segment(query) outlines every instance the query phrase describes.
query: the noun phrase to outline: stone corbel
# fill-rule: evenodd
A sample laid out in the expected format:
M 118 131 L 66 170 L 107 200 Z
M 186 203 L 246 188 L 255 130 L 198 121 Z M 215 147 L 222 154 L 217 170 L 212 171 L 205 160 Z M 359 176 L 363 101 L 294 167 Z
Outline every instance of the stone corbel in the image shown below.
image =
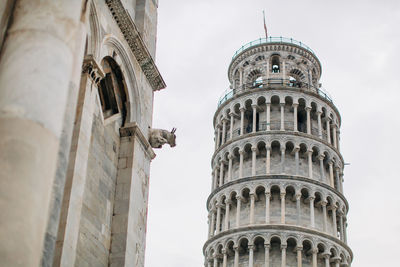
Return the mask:
M 87 73 L 91 79 L 92 79 L 95 84 L 99 85 L 100 81 L 105 77 L 105 75 L 101 67 L 100 66 L 96 61 L 93 56 L 94 55 L 86 55 L 83 62 L 82 69 L 82 73 Z
M 145 149 L 146 152 L 150 159 L 154 159 L 156 155 L 153 150 L 149 142 L 140 129 L 137 123 L 133 122 L 134 123 L 127 123 L 124 127 L 120 128 L 120 136 L 123 137 L 137 137 L 138 139 Z

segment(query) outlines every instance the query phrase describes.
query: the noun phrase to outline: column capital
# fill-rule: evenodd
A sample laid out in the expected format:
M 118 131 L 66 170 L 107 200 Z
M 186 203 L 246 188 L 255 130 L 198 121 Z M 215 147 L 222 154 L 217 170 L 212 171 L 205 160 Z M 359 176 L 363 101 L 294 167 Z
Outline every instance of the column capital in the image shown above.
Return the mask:
M 236 196 L 236 200 L 238 201 L 242 201 L 243 197 L 241 196 Z
M 321 257 L 328 258 L 328 260 L 331 256 L 332 255 L 328 252 L 325 252 L 321 254 L 323 256 Z
M 305 106 L 305 110 L 308 112 L 312 111 L 311 110 L 311 107 L 307 106 L 306 108 Z
M 252 152 L 258 151 L 257 150 L 257 146 L 252 146 L 251 148 Z
M 257 104 L 253 104 L 250 106 L 254 109 L 257 109 L 258 105 Z
M 244 151 L 245 150 L 241 149 L 238 151 L 240 155 L 243 155 Z
M 295 250 L 298 251 L 302 251 L 303 250 L 303 246 L 296 246 Z
M 272 197 L 271 196 L 271 193 L 269 192 L 265 192 L 265 196 L 268 198 Z
M 233 153 L 229 153 L 228 155 L 228 159 L 231 160 L 235 157 L 234 156 Z
M 317 110 L 316 113 L 318 116 L 321 116 L 322 112 L 321 110 Z
M 224 247 L 221 251 L 223 255 L 224 253 L 224 256 L 227 252 L 225 248 Z
M 254 245 L 253 244 L 249 244 L 248 247 L 249 250 L 254 250 Z
M 267 248 L 269 249 L 271 247 L 270 243 L 264 243 L 264 248 L 268 249 Z
M 296 200 L 300 200 L 302 195 L 301 193 L 296 193 L 295 198 L 296 196 Z
M 319 202 L 322 207 L 326 206 L 324 207 L 326 207 L 327 205 L 327 201 L 326 200 L 322 200 Z
M 232 200 L 231 199 L 227 199 L 226 201 L 225 199 L 225 204 L 228 205 L 232 204 Z
M 293 102 L 292 107 L 296 107 L 297 108 L 299 104 L 298 103 L 294 103 Z
M 308 156 L 308 154 L 311 154 L 312 156 L 313 150 L 308 150 L 305 152 Z
M 280 195 L 281 199 L 285 197 L 286 193 L 287 192 L 281 192 Z
M 319 248 L 312 248 L 311 251 L 312 254 L 317 254 L 319 250 L 317 249 Z
M 317 156 L 318 160 L 323 161 L 325 157 L 325 155 L 324 154 L 320 154 Z
M 296 145 L 295 147 L 294 145 L 293 152 L 297 153 L 295 152 L 298 152 L 300 150 L 300 146 Z
M 244 112 L 245 110 L 245 108 L 244 107 L 240 107 L 239 110 L 240 112 Z
M 265 145 L 266 150 L 271 150 L 271 146 L 268 144 L 269 145 Z
M 287 248 L 287 244 L 281 244 L 281 250 L 286 249 Z

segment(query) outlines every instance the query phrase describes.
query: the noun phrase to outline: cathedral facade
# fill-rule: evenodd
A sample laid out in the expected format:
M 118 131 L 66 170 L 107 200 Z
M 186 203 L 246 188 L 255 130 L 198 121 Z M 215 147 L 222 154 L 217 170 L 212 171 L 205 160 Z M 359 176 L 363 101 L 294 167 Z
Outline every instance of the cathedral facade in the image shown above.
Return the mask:
M 80 0 L 54 1 L 9 0 L 0 2 L 0 43 L 1 47 L 0 76 L 0 266 L 144 266 L 150 161 L 156 156 L 152 147 L 159 147 L 166 143 L 174 144 L 175 135 L 168 131 L 152 129 L 153 104 L 154 93 L 166 87 L 155 63 L 158 0 Z

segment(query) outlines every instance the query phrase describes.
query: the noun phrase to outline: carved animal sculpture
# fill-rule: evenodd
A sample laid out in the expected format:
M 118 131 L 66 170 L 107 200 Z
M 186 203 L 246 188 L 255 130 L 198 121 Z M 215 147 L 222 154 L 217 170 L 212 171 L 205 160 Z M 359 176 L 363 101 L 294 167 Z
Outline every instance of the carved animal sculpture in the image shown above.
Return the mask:
M 166 143 L 167 143 L 172 147 L 176 146 L 175 139 L 176 141 L 176 135 L 174 134 L 177 128 L 173 128 L 170 132 L 166 130 L 160 129 L 150 129 L 150 133 L 149 142 L 153 148 L 160 148 Z

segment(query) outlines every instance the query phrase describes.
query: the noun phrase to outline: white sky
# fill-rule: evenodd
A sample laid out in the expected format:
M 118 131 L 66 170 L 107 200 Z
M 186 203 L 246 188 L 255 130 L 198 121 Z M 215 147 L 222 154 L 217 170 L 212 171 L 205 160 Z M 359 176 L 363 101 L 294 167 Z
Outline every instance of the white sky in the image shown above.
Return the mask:
M 399 106 L 400 86 L 400 1 L 396 0 L 343 0 L 329 1 L 307 0 L 265 1 L 253 0 L 160 0 L 159 9 L 157 64 L 168 86 L 165 90 L 155 93 L 153 127 L 169 129 L 177 127 L 177 146 L 172 149 L 167 146 L 160 150 L 156 150 L 157 156 L 152 162 L 151 171 L 146 257 L 146 267 L 188 267 L 203 266 L 202 248 L 207 236 L 207 221 L 206 200 L 210 192 L 211 182 L 211 156 L 214 148 L 212 120 L 220 95 L 228 88 L 227 69 L 233 53 L 244 44 L 264 36 L 262 10 L 266 11 L 268 29 L 271 36 L 283 36 L 302 41 L 313 49 L 321 61 L 323 72 L 321 82 L 331 95 L 342 116 L 341 139 L 341 148 L 345 161 L 352 164 L 345 168 L 344 185 L 345 193 L 350 205 L 348 217 L 348 242 L 354 253 L 353 267 L 396 266 L 398 261 L 400 231 L 399 156 L 400 148 L 398 138 L 400 130 Z

